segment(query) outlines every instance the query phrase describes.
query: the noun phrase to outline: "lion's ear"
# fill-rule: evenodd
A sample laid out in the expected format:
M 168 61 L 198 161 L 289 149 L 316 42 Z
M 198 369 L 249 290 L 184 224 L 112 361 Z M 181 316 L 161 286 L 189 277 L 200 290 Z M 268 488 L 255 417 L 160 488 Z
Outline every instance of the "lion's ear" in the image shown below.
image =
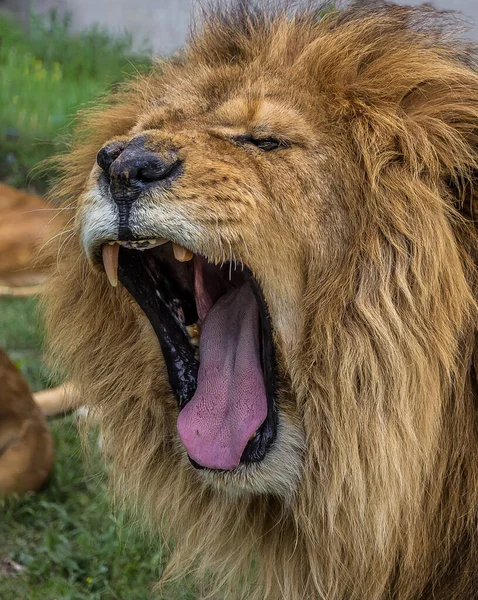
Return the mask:
M 400 137 L 401 151 L 405 159 L 410 160 L 410 165 L 422 171 L 423 176 L 433 178 L 437 175 L 448 188 L 455 206 L 464 216 L 473 217 L 478 206 L 478 74 L 466 64 L 455 64 L 438 59 L 429 68 L 429 75 L 415 84 L 403 97 L 399 105 L 403 116 L 403 131 Z

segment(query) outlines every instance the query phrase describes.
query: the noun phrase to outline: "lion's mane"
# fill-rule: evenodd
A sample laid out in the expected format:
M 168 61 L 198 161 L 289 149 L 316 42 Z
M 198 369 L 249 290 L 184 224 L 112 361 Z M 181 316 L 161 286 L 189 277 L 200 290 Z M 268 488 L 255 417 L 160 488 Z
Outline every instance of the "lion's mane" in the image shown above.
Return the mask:
M 75 235 L 67 243 L 60 237 L 57 268 L 50 283 L 46 313 L 54 357 L 80 387 L 90 406 L 99 406 L 106 448 L 112 459 L 115 489 L 147 513 L 173 542 L 163 582 L 190 572 L 212 597 L 263 599 L 386 600 L 469 600 L 478 596 L 478 481 L 476 307 L 478 235 L 473 221 L 478 167 L 478 78 L 473 47 L 456 41 L 448 26 L 449 18 L 428 7 L 414 9 L 369 2 L 342 12 L 315 10 L 280 12 L 256 10 L 242 1 L 234 7 L 212 10 L 185 53 L 134 81 L 84 118 L 72 151 L 60 161 L 64 174 L 54 193 L 57 201 L 74 210 L 99 148 L 109 139 L 128 132 L 162 93 L 164 77 L 183 78 L 182 95 L 196 72 L 207 73 L 211 83 L 203 98 L 191 83 L 191 101 L 206 107 L 221 95 L 224 72 L 256 62 L 261 65 L 264 88 L 274 73 L 289 69 L 290 78 L 283 81 L 318 106 L 313 126 L 323 133 L 336 158 L 330 165 L 332 187 L 352 226 L 353 240 L 337 256 L 332 268 L 324 270 L 320 253 L 302 257 L 306 270 L 306 293 L 300 306 L 302 325 L 298 350 L 285 358 L 296 415 L 306 432 L 303 468 L 298 492 L 289 503 L 271 495 L 233 495 L 203 486 L 200 476 L 187 465 L 174 440 L 176 405 L 152 358 L 153 334 L 138 331 L 126 294 L 112 291 L 88 266 Z M 333 197 L 327 210 L 334 214 Z

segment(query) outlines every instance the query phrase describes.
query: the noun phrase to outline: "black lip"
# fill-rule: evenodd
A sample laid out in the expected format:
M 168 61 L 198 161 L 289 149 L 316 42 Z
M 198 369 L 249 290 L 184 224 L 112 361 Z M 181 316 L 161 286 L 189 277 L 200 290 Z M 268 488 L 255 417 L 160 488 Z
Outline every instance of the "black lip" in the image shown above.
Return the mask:
M 147 316 L 158 338 L 163 354 L 170 383 L 180 410 L 190 401 L 196 391 L 199 363 L 195 356 L 195 349 L 190 342 L 186 327 L 198 321 L 194 293 L 194 268 L 192 262 L 180 263 L 174 260 L 171 243 L 145 251 L 132 250 L 121 247 L 119 254 L 119 279 Z M 268 309 L 260 287 L 247 267 L 242 265 L 239 268 L 244 278 L 251 286 L 259 305 L 261 329 L 261 357 L 268 404 L 268 413 L 266 419 L 252 440 L 248 442 L 241 458 L 241 463 L 257 463 L 263 459 L 277 435 L 277 414 L 276 399 L 278 384 L 277 366 L 271 321 Z M 227 262 L 222 267 L 227 273 L 231 267 Z M 193 467 L 203 468 L 192 460 Z

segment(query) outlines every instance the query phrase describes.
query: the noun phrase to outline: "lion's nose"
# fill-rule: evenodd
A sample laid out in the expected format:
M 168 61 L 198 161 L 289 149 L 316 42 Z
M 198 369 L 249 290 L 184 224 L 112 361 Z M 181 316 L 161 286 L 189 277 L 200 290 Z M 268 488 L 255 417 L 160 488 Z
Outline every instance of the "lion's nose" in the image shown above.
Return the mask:
M 167 185 L 173 182 L 181 173 L 181 162 L 174 151 L 170 151 L 164 159 L 154 152 L 146 148 L 143 140 L 134 140 L 128 144 L 121 142 L 114 142 L 105 146 L 98 152 L 97 163 L 109 177 L 110 191 L 115 202 L 119 204 L 134 202 L 142 192 L 157 184 Z

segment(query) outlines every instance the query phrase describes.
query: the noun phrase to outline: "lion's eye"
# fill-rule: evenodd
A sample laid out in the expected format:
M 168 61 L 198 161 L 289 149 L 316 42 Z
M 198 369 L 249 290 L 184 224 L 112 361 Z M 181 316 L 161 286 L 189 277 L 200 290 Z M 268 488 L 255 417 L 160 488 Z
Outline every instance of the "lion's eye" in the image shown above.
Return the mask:
M 256 139 L 252 138 L 250 143 L 254 144 L 257 147 L 262 150 L 267 151 L 273 150 L 283 146 L 280 141 L 274 138 L 260 139 Z
M 271 137 L 267 138 L 256 138 L 251 135 L 246 134 L 234 138 L 234 141 L 245 144 L 250 144 L 255 146 L 263 151 L 269 151 L 274 150 L 280 148 L 284 148 L 289 145 L 285 142 L 276 138 Z

